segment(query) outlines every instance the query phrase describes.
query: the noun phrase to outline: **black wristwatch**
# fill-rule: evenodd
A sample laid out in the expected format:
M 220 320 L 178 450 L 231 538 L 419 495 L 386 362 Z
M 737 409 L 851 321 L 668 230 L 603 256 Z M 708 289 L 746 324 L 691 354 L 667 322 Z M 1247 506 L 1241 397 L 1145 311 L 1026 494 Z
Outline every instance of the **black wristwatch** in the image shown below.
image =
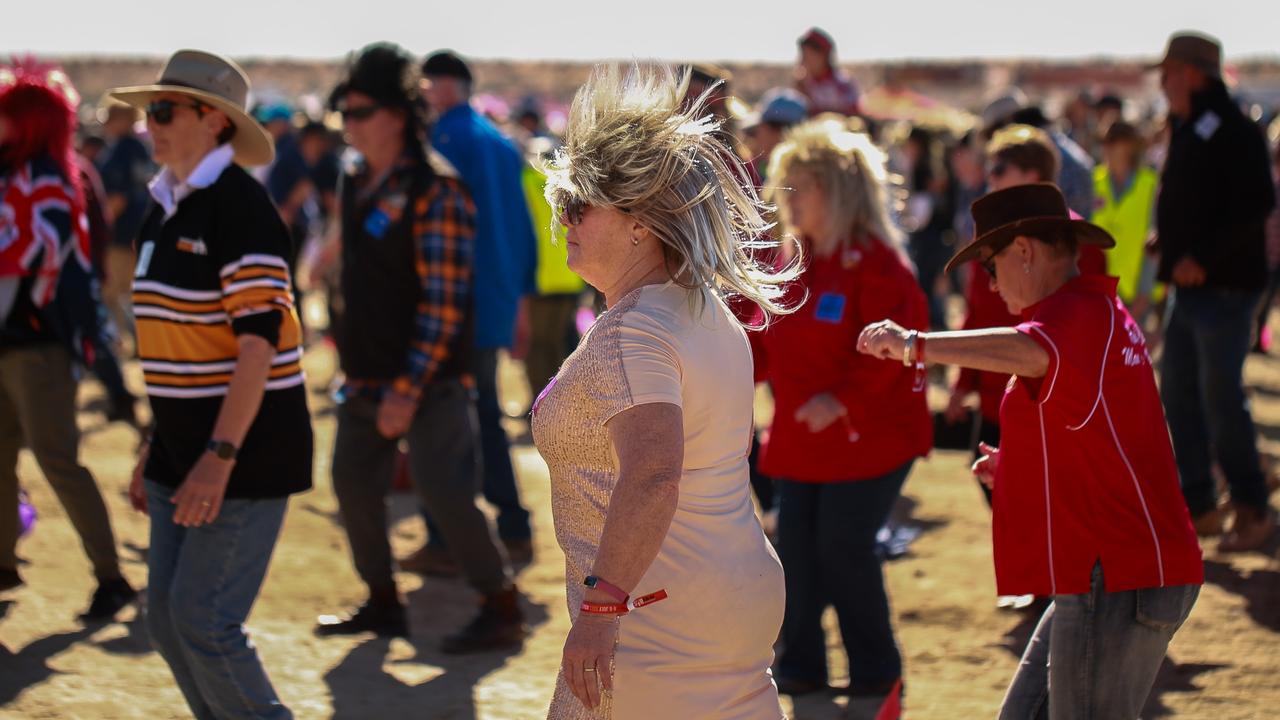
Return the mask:
M 230 442 L 217 440 L 210 440 L 207 446 L 207 450 L 211 452 L 220 459 L 226 461 L 234 460 L 238 452 L 238 448 Z

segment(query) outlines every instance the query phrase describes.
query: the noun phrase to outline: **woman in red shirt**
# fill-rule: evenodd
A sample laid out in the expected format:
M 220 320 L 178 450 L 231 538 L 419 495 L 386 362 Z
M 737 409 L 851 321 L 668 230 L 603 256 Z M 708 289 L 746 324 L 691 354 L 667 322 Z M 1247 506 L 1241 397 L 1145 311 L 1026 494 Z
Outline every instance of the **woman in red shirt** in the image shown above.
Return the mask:
M 883 155 L 866 136 L 818 122 L 795 128 L 773 155 L 768 177 L 775 178 L 783 223 L 802 246 L 809 265 L 789 290 L 788 303 L 808 299 L 803 309 L 772 324 L 756 342 L 757 379 L 769 381 L 775 398 L 775 415 L 760 457 L 760 470 L 778 480 L 778 550 L 785 570 L 787 601 L 778 671 L 779 690 L 794 695 L 826 687 L 828 676 L 821 617 L 828 603 L 835 606 L 850 664 L 850 694 L 885 696 L 900 678 L 902 669 L 875 544 L 876 532 L 885 522 L 915 459 L 930 452 L 933 431 L 925 400 L 923 375 L 858 354 L 857 334 L 868 321 L 887 316 L 912 329 L 928 327 L 928 305 L 902 249 L 902 238 L 888 217 Z
M 1000 718 L 1029 718 L 1047 705 L 1050 717 L 1138 717 L 1172 637 L 1191 611 L 1204 577 L 1200 550 L 1180 488 L 1174 457 L 1143 334 L 1116 295 L 1117 279 L 1078 270 L 1079 246 L 1112 247 L 1115 241 L 1101 228 L 1070 217 L 1062 193 L 1050 184 L 1030 184 L 995 192 L 973 204 L 977 239 L 951 259 L 951 267 L 975 258 L 984 264 L 1007 307 L 1024 321 L 1015 327 L 919 335 L 890 319 L 867 326 L 858 341 L 859 350 L 869 356 L 905 362 L 923 370 L 925 361 L 1013 374 L 1001 406 L 1001 448 L 986 447 L 974 470 L 993 485 L 993 541 L 998 592 L 1004 595 L 1031 594 L 1055 597 L 1035 632 L 1004 701 Z

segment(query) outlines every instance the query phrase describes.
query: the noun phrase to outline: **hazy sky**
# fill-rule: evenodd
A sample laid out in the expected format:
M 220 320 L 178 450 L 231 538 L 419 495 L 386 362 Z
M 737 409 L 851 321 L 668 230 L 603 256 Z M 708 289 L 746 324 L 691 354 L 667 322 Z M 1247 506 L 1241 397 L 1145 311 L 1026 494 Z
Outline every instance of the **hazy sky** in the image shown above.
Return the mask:
M 842 60 L 981 57 L 1153 56 L 1159 53 L 1169 32 L 1189 27 L 1209 32 L 1223 39 L 1228 57 L 1280 55 L 1280 3 L 1275 0 L 1070 0 L 1044 1 L 990 0 L 908 2 L 901 0 L 785 0 L 713 3 L 693 0 L 523 0 L 436 0 L 415 2 L 379 0 L 204 0 L 57 0 L 53 2 L 6 0 L 0 39 L 0 52 L 27 51 L 50 54 L 167 54 L 178 47 L 198 47 L 236 56 L 331 58 L 374 40 L 394 40 L 417 54 L 445 46 L 477 58 L 632 58 L 791 61 L 795 54 L 794 38 L 811 25 L 821 25 L 835 37 Z

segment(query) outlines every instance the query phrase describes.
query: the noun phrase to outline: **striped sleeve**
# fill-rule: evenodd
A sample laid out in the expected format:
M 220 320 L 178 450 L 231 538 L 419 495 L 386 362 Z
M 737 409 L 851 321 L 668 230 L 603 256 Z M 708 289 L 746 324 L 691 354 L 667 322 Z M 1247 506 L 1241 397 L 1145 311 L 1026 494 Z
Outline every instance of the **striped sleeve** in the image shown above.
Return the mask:
M 394 381 L 393 390 L 416 398 L 447 359 L 454 341 L 462 331 L 471 298 L 473 247 L 475 232 L 475 208 L 464 189 L 455 180 L 441 178 L 430 191 L 415 200 L 414 209 L 415 265 L 420 282 L 421 294 L 418 302 L 411 344 L 403 373 Z

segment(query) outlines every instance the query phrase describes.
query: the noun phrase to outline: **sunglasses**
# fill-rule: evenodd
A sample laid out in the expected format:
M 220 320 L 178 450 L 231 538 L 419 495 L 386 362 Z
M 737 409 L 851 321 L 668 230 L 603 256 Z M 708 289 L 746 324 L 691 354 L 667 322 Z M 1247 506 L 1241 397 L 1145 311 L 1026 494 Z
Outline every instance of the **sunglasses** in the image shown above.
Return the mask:
M 997 178 L 1001 177 L 1009 169 L 1009 164 L 1005 161 L 1001 160 L 993 164 L 990 168 L 989 173 L 990 177 Z
M 148 117 L 158 125 L 164 126 L 169 124 L 173 121 L 175 108 L 187 107 L 196 111 L 201 118 L 211 107 L 199 102 L 180 102 L 166 99 L 153 101 L 147 105 L 145 111 Z
M 352 120 L 363 121 L 372 117 L 382 107 L 376 104 L 356 107 L 348 107 L 341 110 L 341 115 L 345 123 Z
M 1006 248 L 1012 243 L 1012 239 L 1007 239 L 995 245 L 991 246 L 992 252 L 986 259 L 979 261 L 984 269 L 988 272 L 992 279 L 997 279 L 997 273 L 995 263 L 996 257 Z

